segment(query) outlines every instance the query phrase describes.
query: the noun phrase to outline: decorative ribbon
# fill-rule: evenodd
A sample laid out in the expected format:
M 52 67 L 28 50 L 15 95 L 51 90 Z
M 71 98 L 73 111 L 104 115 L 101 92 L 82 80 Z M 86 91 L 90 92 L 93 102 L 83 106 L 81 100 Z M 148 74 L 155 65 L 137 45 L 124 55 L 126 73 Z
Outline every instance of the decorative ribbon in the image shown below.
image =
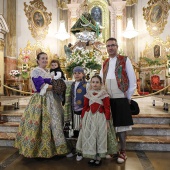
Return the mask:
M 91 23 L 82 15 L 80 18 L 81 20 L 91 28 L 96 32 L 97 38 L 99 35 L 99 27 L 97 23 L 96 26 Z
M 121 81 L 122 69 L 122 65 L 120 65 L 118 69 L 118 76 L 120 83 Z

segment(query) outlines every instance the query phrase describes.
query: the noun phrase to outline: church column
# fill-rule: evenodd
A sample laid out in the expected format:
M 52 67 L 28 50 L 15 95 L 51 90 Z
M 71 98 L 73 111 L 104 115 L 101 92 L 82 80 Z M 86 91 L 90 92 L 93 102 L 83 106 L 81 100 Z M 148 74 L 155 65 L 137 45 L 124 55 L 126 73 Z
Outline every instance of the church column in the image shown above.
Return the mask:
M 110 12 L 110 37 L 116 37 L 115 32 L 116 32 L 115 23 L 115 13 L 112 7 L 113 6 L 109 6 L 108 8 Z
M 80 6 L 81 5 L 75 2 L 71 3 L 73 4 L 67 4 L 70 14 L 71 15 L 68 14 L 69 17 L 70 15 L 70 19 L 68 19 L 68 23 L 69 21 L 68 26 L 68 31 L 70 31 L 72 26 L 74 25 L 78 18 L 77 14 L 77 10 L 78 10 Z M 72 34 L 71 33 L 70 41 L 73 45 L 76 41 L 76 37 Z
M 115 33 L 115 37 L 116 37 L 120 48 L 122 48 L 123 39 L 122 35 L 123 29 L 123 9 L 125 8 L 126 2 L 127 1 L 123 1 L 117 0 L 116 2 L 112 2 L 111 5 L 113 9 L 115 12 L 115 17 L 116 23 L 114 24 L 116 24 L 115 28 L 116 26 Z
M 2 15 L 0 13 L 0 94 L 3 95 L 4 93 L 4 89 L 2 85 L 3 83 L 4 85 L 4 50 L 5 44 L 4 40 L 5 42 L 4 38 L 6 33 L 9 32 L 7 25 Z

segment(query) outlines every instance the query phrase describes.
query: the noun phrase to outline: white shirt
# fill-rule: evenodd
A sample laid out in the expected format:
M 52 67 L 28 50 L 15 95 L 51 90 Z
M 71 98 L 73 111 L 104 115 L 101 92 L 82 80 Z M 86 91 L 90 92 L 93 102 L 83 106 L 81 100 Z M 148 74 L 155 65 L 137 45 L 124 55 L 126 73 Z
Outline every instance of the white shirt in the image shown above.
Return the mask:
M 136 85 L 136 77 L 133 67 L 129 58 L 127 56 L 126 65 L 126 70 L 129 81 L 129 87 L 126 93 L 128 99 L 131 99 L 131 97 L 133 94 L 137 86 Z M 115 58 L 110 58 L 109 63 L 108 73 L 107 74 L 106 79 L 116 79 L 115 73 L 115 69 L 116 65 L 117 57 L 113 57 Z M 100 75 L 103 80 L 103 66 L 100 72 Z

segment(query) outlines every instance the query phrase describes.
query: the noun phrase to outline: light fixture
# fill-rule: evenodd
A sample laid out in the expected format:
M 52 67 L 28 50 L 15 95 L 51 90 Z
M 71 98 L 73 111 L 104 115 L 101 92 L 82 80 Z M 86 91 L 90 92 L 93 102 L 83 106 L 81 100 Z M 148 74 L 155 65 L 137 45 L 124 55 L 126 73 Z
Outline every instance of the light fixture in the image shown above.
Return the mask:
M 132 38 L 136 37 L 138 34 L 138 32 L 134 29 L 133 22 L 132 18 L 127 18 L 127 20 L 128 20 L 126 29 L 123 33 L 123 37 L 131 39 Z
M 70 38 L 70 36 L 67 32 L 65 26 L 65 21 L 63 20 L 60 21 L 59 29 L 55 36 L 56 38 L 62 41 L 66 40 L 66 39 Z

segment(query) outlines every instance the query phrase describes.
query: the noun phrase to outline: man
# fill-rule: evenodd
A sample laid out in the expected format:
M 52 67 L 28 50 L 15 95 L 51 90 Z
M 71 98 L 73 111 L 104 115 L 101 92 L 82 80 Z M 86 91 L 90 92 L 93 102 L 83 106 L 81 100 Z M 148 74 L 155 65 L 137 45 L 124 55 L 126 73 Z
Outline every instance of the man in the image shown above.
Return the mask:
M 119 151 L 117 162 L 120 163 L 124 163 L 127 158 L 125 150 L 126 148 L 126 131 L 131 130 L 131 125 L 133 125 L 133 122 L 130 109 L 130 101 L 135 89 L 136 89 L 136 78 L 134 70 L 130 60 L 128 57 L 119 55 L 118 52 L 118 47 L 117 40 L 114 38 L 109 38 L 106 42 L 106 46 L 108 54 L 109 54 L 109 58 L 104 61 L 103 66 L 100 72 L 100 76 L 103 78 L 103 82 L 105 85 L 110 96 L 110 102 L 113 120 L 113 124 L 115 128 L 120 144 L 120 153 Z

